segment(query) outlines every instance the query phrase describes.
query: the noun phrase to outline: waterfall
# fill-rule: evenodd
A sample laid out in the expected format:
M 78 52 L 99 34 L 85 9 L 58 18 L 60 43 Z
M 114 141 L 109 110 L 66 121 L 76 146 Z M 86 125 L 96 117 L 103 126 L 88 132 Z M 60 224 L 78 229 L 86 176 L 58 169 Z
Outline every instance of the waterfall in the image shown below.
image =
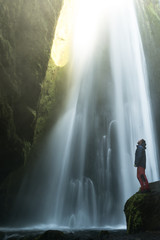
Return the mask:
M 119 126 L 117 131 L 118 139 L 120 145 L 119 152 L 120 158 L 125 160 L 121 161 L 122 175 L 125 190 L 126 187 L 124 198 L 130 190 L 130 187 L 125 179 L 129 179 L 133 173 L 130 170 L 126 171 L 127 159 L 131 158 L 131 154 L 134 155 L 134 145 L 137 139 L 145 138 L 148 145 L 147 160 L 147 175 L 150 180 L 158 179 L 158 171 L 156 151 L 156 146 L 152 118 L 148 85 L 147 72 L 143 48 L 139 31 L 135 12 L 132 0 L 126 3 L 126 8 L 122 7 L 121 11 L 116 12 L 115 10 L 110 18 L 111 22 L 110 29 L 110 43 L 111 41 L 110 53 L 112 64 L 112 74 L 115 85 L 115 117 Z M 118 23 L 116 20 L 118 15 Z
M 70 88 L 64 112 L 59 120 L 50 133 L 45 150 L 33 175 L 36 180 L 32 184 L 30 194 L 31 198 L 25 198 L 23 202 L 30 202 L 30 212 L 27 208 L 26 219 L 31 223 L 30 217 L 33 223 L 50 225 L 55 227 L 82 228 L 118 226 L 125 225 L 123 210 L 124 202 L 139 189 L 139 184 L 136 178 L 136 170 L 134 166 L 134 156 L 136 144 L 139 139 L 144 138 L 147 143 L 147 176 L 150 181 L 157 180 L 159 176 L 157 162 L 155 138 L 151 110 L 146 64 L 139 30 L 133 0 L 79 0 L 75 0 L 75 18 L 72 45 L 72 57 L 69 76 L 70 80 Z

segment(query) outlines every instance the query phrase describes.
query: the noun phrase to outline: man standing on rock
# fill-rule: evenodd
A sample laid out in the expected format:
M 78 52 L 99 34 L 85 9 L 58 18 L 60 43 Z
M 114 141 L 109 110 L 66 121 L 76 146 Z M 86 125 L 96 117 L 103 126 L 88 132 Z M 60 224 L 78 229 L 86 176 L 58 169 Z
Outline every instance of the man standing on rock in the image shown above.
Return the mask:
M 146 164 L 146 155 L 145 151 L 146 147 L 146 143 L 144 139 L 140 139 L 142 140 L 139 140 L 137 144 L 138 144 L 137 147 L 135 154 L 135 167 L 137 167 L 137 177 L 140 183 L 141 187 L 141 188 L 140 192 L 143 193 L 150 192 L 149 186 L 147 178 L 145 174 Z

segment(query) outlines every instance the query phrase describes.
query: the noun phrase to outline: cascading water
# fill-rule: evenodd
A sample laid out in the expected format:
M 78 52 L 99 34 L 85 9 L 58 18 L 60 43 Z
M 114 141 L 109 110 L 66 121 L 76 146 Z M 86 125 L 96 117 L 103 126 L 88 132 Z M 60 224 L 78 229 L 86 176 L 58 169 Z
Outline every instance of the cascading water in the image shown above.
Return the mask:
M 26 206 L 29 202 L 30 208 L 21 212 L 26 219 L 26 224 L 49 224 L 55 227 L 84 228 L 125 225 L 123 213 L 123 206 L 128 197 L 138 189 L 138 182 L 136 178 L 136 170 L 133 166 L 134 161 L 135 143 L 141 138 L 145 138 L 148 146 L 147 157 L 147 175 L 150 181 L 159 179 L 156 155 L 155 142 L 150 105 L 147 74 L 144 55 L 134 7 L 134 0 L 119 0 L 115 1 L 107 0 L 76 0 L 75 21 L 72 46 L 72 60 L 70 70 L 70 76 L 73 87 L 69 90 L 65 111 L 51 132 L 48 141 L 47 146 L 31 178 L 32 186 L 22 203 Z M 28 183 L 24 183 L 25 189 Z

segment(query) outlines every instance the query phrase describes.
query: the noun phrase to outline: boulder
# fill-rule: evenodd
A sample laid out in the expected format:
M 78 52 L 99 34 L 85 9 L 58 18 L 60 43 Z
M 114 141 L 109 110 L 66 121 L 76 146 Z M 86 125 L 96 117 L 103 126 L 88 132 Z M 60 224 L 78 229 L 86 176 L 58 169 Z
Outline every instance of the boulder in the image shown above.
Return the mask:
M 125 217 L 126 215 L 127 229 L 128 233 L 135 233 L 143 231 L 155 231 L 160 230 L 160 180 L 159 182 L 155 182 L 150 184 L 151 193 L 142 193 L 138 192 L 128 199 L 124 207 Z

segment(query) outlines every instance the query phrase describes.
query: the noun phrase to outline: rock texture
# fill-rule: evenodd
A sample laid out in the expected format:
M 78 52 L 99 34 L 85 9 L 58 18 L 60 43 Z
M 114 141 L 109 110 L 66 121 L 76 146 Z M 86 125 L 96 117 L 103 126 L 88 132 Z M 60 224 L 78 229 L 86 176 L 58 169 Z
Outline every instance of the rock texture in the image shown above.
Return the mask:
M 127 225 L 127 229 L 128 233 L 135 233 L 143 231 L 155 231 L 160 230 L 160 190 L 159 185 L 160 187 L 160 182 L 150 183 L 151 192 L 149 193 L 139 193 L 139 192 L 135 194 L 127 201 L 125 205 L 124 210 L 126 217 Z
M 62 3 L 62 0 L 26 0 L 2 0 L 0 3 L 0 183 L 12 172 L 21 166 L 24 165 L 32 144 L 36 119 L 37 107 L 41 91 L 41 85 L 45 77 L 51 50 L 54 33 Z
M 20 184 L 21 184 L 24 173 L 24 168 L 26 168 L 28 156 L 33 142 L 35 127 L 38 116 L 39 104 L 41 96 L 42 88 L 48 66 L 55 29 L 63 0 L 12 0 L 1 0 L 0 3 L 0 214 L 0 226 L 4 223 L 11 209 Z M 45 93 L 45 99 L 47 97 Z
M 150 232 L 133 234 L 127 234 L 126 230 L 115 230 L 111 231 L 103 230 L 91 230 L 71 231 L 66 231 L 64 232 L 56 230 L 49 230 L 45 232 L 41 231 L 39 232 L 22 232 L 24 231 L 19 232 L 13 231 L 15 232 L 0 232 L 0 240 L 4 240 L 8 239 L 13 240 L 154 240 L 159 240 L 160 238 L 160 232 Z

